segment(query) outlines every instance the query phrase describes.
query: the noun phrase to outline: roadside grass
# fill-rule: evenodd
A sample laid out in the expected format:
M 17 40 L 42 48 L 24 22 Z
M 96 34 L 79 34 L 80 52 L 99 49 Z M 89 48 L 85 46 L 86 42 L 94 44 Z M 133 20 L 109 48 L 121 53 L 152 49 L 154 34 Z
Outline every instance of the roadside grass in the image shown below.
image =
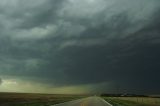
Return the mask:
M 138 101 L 134 101 L 135 98 L 131 98 L 130 96 L 130 98 L 126 97 L 126 99 L 119 97 L 104 97 L 105 100 L 114 106 L 160 106 L 160 104 L 156 103 L 158 104 L 151 103 L 153 102 L 148 101 L 148 102 L 149 103 L 145 102 L 146 103 Z
M 46 94 L 29 94 L 25 93 L 27 94 L 23 93 L 25 94 L 11 93 L 0 93 L 0 106 L 48 106 L 60 103 L 67 102 L 73 100 L 79 99 L 85 97 L 85 95 L 62 95 Z

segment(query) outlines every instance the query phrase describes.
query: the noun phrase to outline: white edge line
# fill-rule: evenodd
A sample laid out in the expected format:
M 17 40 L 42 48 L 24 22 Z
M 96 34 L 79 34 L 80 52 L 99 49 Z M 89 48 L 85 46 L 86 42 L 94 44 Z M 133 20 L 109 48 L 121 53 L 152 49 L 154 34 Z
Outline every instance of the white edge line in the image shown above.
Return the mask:
M 114 106 L 106 101 L 107 100 L 102 99 L 103 101 L 104 102 L 110 106 Z
M 110 106 L 114 106 L 113 105 L 107 102 L 107 101 L 102 98 L 101 98 L 103 102 L 104 102 Z M 55 106 L 62 105 L 66 103 L 69 103 L 67 102 L 63 102 L 65 103 L 60 103 L 52 105 L 50 106 Z M 68 101 L 71 102 L 76 100 L 71 100 L 73 101 Z M 81 99 L 76 99 L 79 100 Z M 82 99 L 84 99 L 83 97 Z

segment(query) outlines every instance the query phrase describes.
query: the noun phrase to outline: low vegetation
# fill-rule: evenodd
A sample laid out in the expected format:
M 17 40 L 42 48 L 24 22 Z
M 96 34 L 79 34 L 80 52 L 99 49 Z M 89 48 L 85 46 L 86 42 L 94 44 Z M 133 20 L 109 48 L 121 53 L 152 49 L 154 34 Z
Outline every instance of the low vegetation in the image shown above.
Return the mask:
M 73 100 L 78 99 L 85 97 L 84 95 L 62 95 L 46 94 L 32 94 L 22 93 L 24 94 L 20 93 L 0 93 L 0 106 L 49 106 L 55 104 L 61 103 Z
M 146 97 L 104 97 L 105 100 L 112 104 L 114 105 L 112 106 L 160 106 L 160 98 L 156 98 Z

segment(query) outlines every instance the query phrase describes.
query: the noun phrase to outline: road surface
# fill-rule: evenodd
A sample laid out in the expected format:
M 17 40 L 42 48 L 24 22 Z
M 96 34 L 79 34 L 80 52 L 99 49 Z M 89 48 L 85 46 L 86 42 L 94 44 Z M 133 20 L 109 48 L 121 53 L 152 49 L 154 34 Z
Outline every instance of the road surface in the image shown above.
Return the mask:
M 51 106 L 113 106 L 107 102 L 103 99 L 99 97 L 93 96 L 95 97 L 90 97 L 82 99 L 72 101 L 58 104 L 54 105 Z

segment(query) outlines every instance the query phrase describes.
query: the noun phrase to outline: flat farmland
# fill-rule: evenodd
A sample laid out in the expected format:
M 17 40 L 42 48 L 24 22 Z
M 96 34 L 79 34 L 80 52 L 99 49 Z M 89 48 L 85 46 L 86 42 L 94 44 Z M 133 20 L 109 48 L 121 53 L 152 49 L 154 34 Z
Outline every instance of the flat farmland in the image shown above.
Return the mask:
M 0 93 L 0 106 L 49 106 L 54 104 L 61 103 L 73 100 L 79 99 L 85 97 L 84 95 L 67 95 L 59 94 L 61 95 L 57 94 L 58 95 L 54 94 L 39 94 L 23 93 Z
M 112 106 L 160 106 L 160 98 L 145 97 L 104 97 L 105 101 L 106 100 L 112 104 L 114 105 Z

